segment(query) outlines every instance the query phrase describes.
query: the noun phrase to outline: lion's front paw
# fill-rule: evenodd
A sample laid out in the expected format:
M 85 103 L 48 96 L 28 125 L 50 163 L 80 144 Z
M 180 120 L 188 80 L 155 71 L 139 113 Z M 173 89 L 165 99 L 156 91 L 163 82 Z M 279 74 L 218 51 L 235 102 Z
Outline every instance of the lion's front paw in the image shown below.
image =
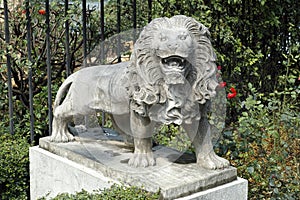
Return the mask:
M 154 166 L 156 163 L 152 152 L 147 152 L 149 153 L 134 153 L 132 157 L 129 161 L 128 163 L 130 166 L 137 167 L 143 167 Z
M 211 170 L 217 169 L 221 169 L 229 167 L 230 164 L 229 161 L 216 155 L 215 152 L 210 152 L 210 153 L 204 156 L 198 156 L 197 161 L 198 164 L 203 167 L 207 169 L 213 169 Z
M 75 140 L 74 136 L 68 132 L 63 133 L 53 134 L 52 134 L 50 138 L 51 143 L 52 142 L 56 142 L 58 143 L 61 142 L 70 142 Z

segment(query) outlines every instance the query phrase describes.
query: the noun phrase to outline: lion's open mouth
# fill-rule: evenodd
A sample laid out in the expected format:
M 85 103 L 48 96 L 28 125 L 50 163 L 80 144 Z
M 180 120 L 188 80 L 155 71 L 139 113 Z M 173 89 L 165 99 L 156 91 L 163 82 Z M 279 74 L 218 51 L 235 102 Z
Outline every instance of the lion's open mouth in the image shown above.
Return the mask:
M 162 69 L 161 67 L 162 72 L 164 75 L 164 79 L 167 84 L 184 84 L 186 79 L 187 69 L 187 61 L 183 57 L 177 56 L 168 56 L 170 57 L 162 58 Z
M 185 67 L 186 61 L 184 58 L 177 56 L 172 56 L 168 57 L 162 59 L 162 63 L 165 67 L 175 70 L 173 69 L 181 70 Z

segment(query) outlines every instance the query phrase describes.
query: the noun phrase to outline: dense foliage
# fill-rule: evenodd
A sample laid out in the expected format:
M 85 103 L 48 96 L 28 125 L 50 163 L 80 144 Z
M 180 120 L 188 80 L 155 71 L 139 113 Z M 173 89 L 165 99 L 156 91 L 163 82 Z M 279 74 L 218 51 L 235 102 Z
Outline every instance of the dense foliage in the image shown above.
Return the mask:
M 9 134 L 5 134 L 1 133 L 0 138 L 0 145 L 1 143 L 0 152 L 0 199 L 4 200 L 19 199 L 27 199 L 29 195 L 29 147 L 28 140 L 20 136 L 12 136 Z
M 299 161 L 300 150 L 299 146 L 300 136 L 300 112 L 294 107 L 299 107 L 299 102 L 296 93 L 299 93 L 299 88 L 291 92 L 289 90 L 283 91 L 277 91 L 269 94 L 259 93 L 250 82 L 248 85 L 249 90 L 249 94 L 246 100 L 242 102 L 235 98 L 235 104 L 243 104 L 243 110 L 241 115 L 238 120 L 238 123 L 224 132 L 224 140 L 221 141 L 216 148 L 221 155 L 225 155 L 231 162 L 232 165 L 238 168 L 238 175 L 249 180 L 249 193 L 250 199 L 299 199 L 300 192 Z M 280 101 L 281 97 L 285 99 L 289 99 L 289 101 Z
M 80 199 L 101 200 L 109 200 L 113 199 L 132 200 L 150 200 L 157 199 L 159 198 L 159 194 L 151 193 L 143 190 L 134 186 L 130 187 L 129 186 L 113 184 L 110 188 L 106 188 L 102 190 L 94 191 L 93 193 L 89 193 L 86 191 L 82 190 L 81 192 L 77 192 L 76 194 L 68 194 L 66 193 L 57 195 L 54 199 L 53 197 L 52 200 L 75 200 Z M 45 197 L 40 199 L 41 200 L 45 199 Z
M 225 1 L 217 0 L 186 0 L 136 1 L 136 24 L 132 22 L 134 12 L 132 0 L 122 0 L 119 8 L 116 0 L 109 0 L 105 6 L 105 33 L 99 32 L 100 23 L 99 12 L 95 9 L 88 9 L 88 17 L 87 21 L 88 39 L 87 47 L 88 52 L 99 43 L 101 37 L 107 38 L 117 33 L 117 11 L 120 7 L 121 22 L 120 31 L 125 31 L 134 27 L 140 28 L 153 18 L 181 14 L 193 17 L 201 22 L 210 29 L 212 42 L 216 52 L 223 80 L 222 87 L 233 94 L 228 100 L 226 128 L 224 132 L 224 139 L 215 146 L 220 155 L 225 156 L 238 168 L 239 175 L 249 180 L 249 199 L 299 199 L 300 180 L 299 176 L 300 108 L 299 102 L 300 84 L 300 29 L 300 4 L 298 0 L 254 0 L 250 1 L 232 0 Z M 0 165 L 7 164 L 3 170 L 10 168 L 12 174 L 8 176 L 0 171 L 0 191 L 3 199 L 11 194 L 23 196 L 28 193 L 28 170 L 28 159 L 26 150 L 21 151 L 23 158 L 22 163 L 15 160 L 14 154 L 7 155 L 9 150 L 8 145 L 16 152 L 20 149 L 28 148 L 26 141 L 29 134 L 29 114 L 28 73 L 31 68 L 33 75 L 34 113 L 35 141 L 42 136 L 48 135 L 47 115 L 48 111 L 47 100 L 47 85 L 45 25 L 45 6 L 43 2 L 34 0 L 30 2 L 29 12 L 31 17 L 32 35 L 32 43 L 31 60 L 28 60 L 26 22 L 26 10 L 25 5 L 11 6 L 9 14 L 10 46 L 5 45 L 3 14 L 0 15 L 0 106 L 1 110 L 0 133 L 8 133 L 9 127 L 7 78 L 6 57 L 5 48 L 9 50 L 12 62 L 13 100 L 15 131 L 19 136 L 13 136 L 1 135 Z M 66 14 L 60 1 L 51 1 L 50 26 L 51 42 L 52 91 L 54 97 L 58 87 L 68 74 L 80 67 L 83 61 L 81 10 L 81 1 L 75 1 L 69 6 L 69 10 Z M 161 130 L 163 137 L 159 136 L 156 142 L 167 143 L 171 137 L 176 137 L 179 128 L 172 126 L 164 126 Z M 64 22 L 68 18 L 70 27 L 69 40 L 70 57 L 66 57 L 66 31 Z M 7 189 L 10 184 L 15 184 L 17 192 L 13 193 Z M 180 144 L 185 148 L 185 138 L 180 138 L 184 141 Z M 70 71 L 66 71 L 66 64 L 69 63 Z

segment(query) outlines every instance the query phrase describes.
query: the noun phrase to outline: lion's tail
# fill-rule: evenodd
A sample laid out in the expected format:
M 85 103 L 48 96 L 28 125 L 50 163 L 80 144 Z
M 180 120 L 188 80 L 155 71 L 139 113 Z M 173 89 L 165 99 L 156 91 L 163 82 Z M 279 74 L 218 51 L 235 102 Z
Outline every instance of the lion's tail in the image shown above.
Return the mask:
M 56 95 L 56 96 L 53 106 L 53 110 L 55 110 L 57 106 L 58 107 L 61 104 L 63 100 L 66 95 L 66 94 L 73 82 L 75 77 L 76 76 L 72 75 L 70 76 L 63 82 L 58 91 Z

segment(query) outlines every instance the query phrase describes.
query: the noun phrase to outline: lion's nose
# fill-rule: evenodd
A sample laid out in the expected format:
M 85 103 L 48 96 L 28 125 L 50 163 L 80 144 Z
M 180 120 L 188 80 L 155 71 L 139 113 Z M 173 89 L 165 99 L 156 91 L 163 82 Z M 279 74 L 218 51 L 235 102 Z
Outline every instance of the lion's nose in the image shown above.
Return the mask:
M 167 45 L 170 50 L 174 50 L 174 51 L 178 48 L 178 44 L 176 43 L 170 43 Z

